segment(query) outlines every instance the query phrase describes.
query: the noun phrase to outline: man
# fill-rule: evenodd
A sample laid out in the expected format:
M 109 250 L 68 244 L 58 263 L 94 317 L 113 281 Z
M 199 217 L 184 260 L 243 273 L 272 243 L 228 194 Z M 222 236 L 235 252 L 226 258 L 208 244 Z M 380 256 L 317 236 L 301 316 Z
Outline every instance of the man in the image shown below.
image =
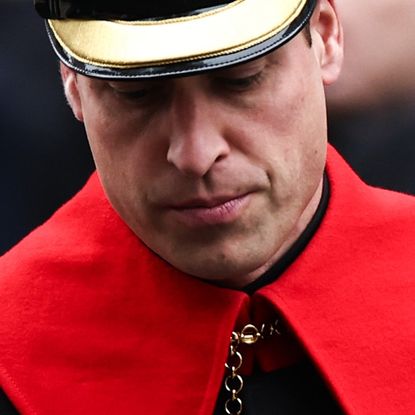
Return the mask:
M 276 414 L 398 414 L 414 412 L 412 377 L 414 362 L 414 199 L 370 188 L 363 184 L 331 148 L 326 162 L 326 124 L 323 86 L 337 79 L 342 59 L 342 35 L 334 3 L 328 0 L 210 1 L 189 2 L 115 3 L 37 2 L 39 13 L 50 19 L 46 26 L 55 49 L 61 60 L 65 92 L 76 118 L 84 123 L 98 171 L 74 199 L 2 259 L 1 343 L 0 382 L 9 406 L 24 414 Z

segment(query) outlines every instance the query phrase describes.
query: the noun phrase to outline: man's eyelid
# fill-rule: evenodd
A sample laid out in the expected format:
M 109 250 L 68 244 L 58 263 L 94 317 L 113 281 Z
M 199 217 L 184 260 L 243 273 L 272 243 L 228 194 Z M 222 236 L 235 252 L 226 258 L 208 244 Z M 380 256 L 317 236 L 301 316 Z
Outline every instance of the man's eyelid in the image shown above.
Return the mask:
M 254 62 L 249 62 L 245 64 L 225 69 L 217 71 L 217 78 L 230 78 L 238 79 L 249 78 L 257 75 L 262 72 L 266 66 L 265 62 L 258 62 L 252 61 Z

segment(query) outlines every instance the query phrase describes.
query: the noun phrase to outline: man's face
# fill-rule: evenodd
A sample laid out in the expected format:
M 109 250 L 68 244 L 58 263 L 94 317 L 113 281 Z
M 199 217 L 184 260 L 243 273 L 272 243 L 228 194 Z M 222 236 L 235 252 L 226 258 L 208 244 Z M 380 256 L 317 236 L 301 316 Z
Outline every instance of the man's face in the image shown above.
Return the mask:
M 73 86 L 79 96 L 74 111 L 84 122 L 102 183 L 113 206 L 123 219 L 148 247 L 178 269 L 200 278 L 219 281 L 234 286 L 246 284 L 266 269 L 296 238 L 312 215 L 319 200 L 325 159 L 326 123 L 321 67 L 316 51 L 308 46 L 303 35 L 298 37 L 270 55 L 239 66 L 198 76 L 157 81 L 123 82 L 103 81 L 74 75 Z

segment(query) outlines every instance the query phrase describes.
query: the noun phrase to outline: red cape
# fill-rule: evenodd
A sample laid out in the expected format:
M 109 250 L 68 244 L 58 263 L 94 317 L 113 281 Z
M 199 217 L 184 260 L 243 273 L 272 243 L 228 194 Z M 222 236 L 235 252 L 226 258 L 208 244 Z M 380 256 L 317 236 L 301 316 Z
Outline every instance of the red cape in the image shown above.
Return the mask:
M 331 197 L 327 212 L 320 227 L 306 249 L 278 280 L 251 296 L 237 291 L 215 287 L 177 271 L 146 248 L 120 219 L 109 204 L 95 174 L 78 195 L 0 260 L 0 385 L 23 415 L 130 414 L 134 413 L 211 415 L 223 377 L 230 335 L 235 325 L 267 319 L 276 313 L 283 318 L 315 364 L 347 414 L 362 415 L 398 415 L 415 414 L 415 198 L 371 188 L 363 184 L 335 152 L 330 150 L 327 170 L 331 189 Z M 273 351 L 278 361 L 279 349 L 285 349 L 283 336 Z M 267 369 L 265 357 L 261 364 Z

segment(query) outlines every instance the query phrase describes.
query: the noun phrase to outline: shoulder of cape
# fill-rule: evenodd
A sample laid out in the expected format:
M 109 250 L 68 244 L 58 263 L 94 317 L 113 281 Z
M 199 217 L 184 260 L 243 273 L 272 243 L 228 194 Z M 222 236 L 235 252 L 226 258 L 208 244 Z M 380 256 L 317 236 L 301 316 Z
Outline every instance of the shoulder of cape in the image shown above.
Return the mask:
M 367 186 L 356 176 L 334 150 L 330 148 L 327 169 L 331 192 L 328 209 L 318 230 L 304 251 L 277 282 L 262 290 L 262 294 L 273 302 L 291 326 L 345 408 L 347 413 L 372 414 L 390 414 L 413 413 L 415 409 L 413 378 L 415 363 L 415 260 L 415 197 L 408 196 Z
M 145 247 L 123 222 L 109 204 L 95 174 L 80 192 L 46 222 L 0 259 L 0 385 L 21 413 L 51 415 L 64 412 L 70 414 L 95 413 L 133 413 L 139 406 L 145 414 L 154 411 L 154 398 L 161 413 L 179 413 L 172 405 L 189 414 L 196 406 L 207 405 L 206 413 L 212 412 L 217 390 L 217 383 L 222 377 L 230 333 L 245 298 L 244 294 L 214 287 L 176 270 Z M 191 395 L 182 393 L 184 382 L 191 378 L 196 390 Z M 160 381 L 169 385 L 170 394 L 160 394 Z M 66 397 L 61 394 L 64 389 L 72 391 Z
M 393 234 L 383 234 L 382 240 L 387 244 L 387 240 L 393 239 L 397 241 L 409 241 L 415 239 L 415 200 L 414 196 L 374 187 L 364 184 L 334 149 L 330 147 L 328 159 L 327 168 L 332 196 L 329 205 L 329 218 L 335 222 L 340 221 L 344 227 L 350 227 L 357 232 L 364 232 L 369 236 L 388 230 Z M 341 230 L 335 229 L 341 235 Z
M 59 259 L 79 254 L 86 255 L 88 249 L 98 249 L 103 243 L 112 245 L 118 243 L 117 238 L 121 236 L 130 240 L 134 237 L 110 205 L 103 191 L 96 173 L 94 173 L 81 191 L 54 213 L 52 217 L 33 231 L 1 258 L 2 262 L 7 264 L 15 262 L 19 265 L 23 261 L 35 261 L 39 258 L 47 258 L 53 261 L 53 256 L 59 255 Z M 116 231 L 116 235 L 110 235 L 107 231 Z

